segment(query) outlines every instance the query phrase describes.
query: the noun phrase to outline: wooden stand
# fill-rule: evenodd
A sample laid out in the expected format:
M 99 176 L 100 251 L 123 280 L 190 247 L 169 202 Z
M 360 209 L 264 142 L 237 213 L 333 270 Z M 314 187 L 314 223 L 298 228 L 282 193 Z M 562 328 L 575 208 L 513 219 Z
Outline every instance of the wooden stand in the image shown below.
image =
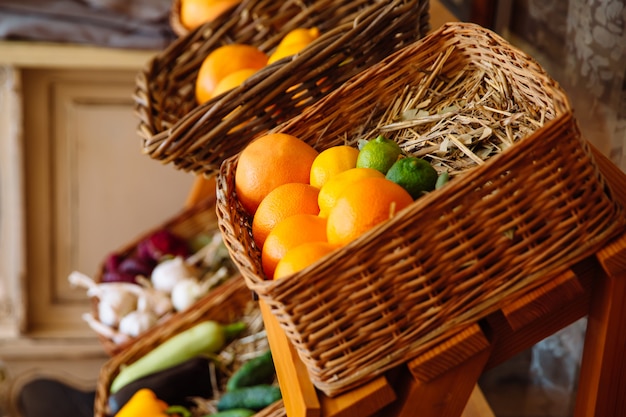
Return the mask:
M 288 417 L 403 417 L 414 416 L 419 411 L 420 417 L 494 417 L 477 385 L 478 378 L 484 371 L 503 362 L 586 315 L 588 321 L 574 417 L 626 417 L 626 361 L 622 360 L 626 349 L 626 230 L 594 255 L 580 262 L 550 282 L 522 297 L 512 297 L 497 311 L 479 322 L 468 326 L 440 345 L 436 346 L 391 372 L 347 393 L 331 398 L 316 390 L 308 377 L 307 371 L 276 320 L 262 301 L 261 307 Z M 605 157 L 594 149 L 595 157 L 617 200 L 626 208 L 626 176 Z M 199 178 L 187 202 L 191 205 L 215 190 L 213 181 Z

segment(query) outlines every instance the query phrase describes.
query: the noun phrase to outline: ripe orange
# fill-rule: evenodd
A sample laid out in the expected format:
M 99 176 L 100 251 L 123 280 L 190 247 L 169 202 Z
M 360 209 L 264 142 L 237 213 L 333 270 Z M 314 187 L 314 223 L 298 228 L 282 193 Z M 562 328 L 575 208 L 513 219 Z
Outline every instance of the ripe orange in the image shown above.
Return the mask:
M 380 223 L 391 218 L 398 212 L 412 203 L 413 199 L 405 189 L 389 180 L 382 178 L 365 178 L 352 183 L 339 197 L 334 207 L 330 210 L 327 220 L 327 237 L 329 243 L 339 246 L 347 244 Z
M 226 76 L 236 71 L 243 69 L 260 69 L 266 65 L 268 57 L 265 53 L 253 46 L 244 44 L 229 44 L 218 47 L 209 53 L 200 66 L 195 85 L 195 89 L 196 101 L 201 104 L 209 100 L 212 96 L 214 90 L 220 81 Z
M 192 30 L 203 24 L 214 20 L 223 13 L 240 3 L 242 0 L 180 0 L 180 21 L 185 28 Z
M 311 185 L 303 183 L 287 183 L 279 186 L 269 192 L 259 205 L 254 215 L 252 225 L 252 235 L 255 242 L 259 248 L 263 248 L 263 245 L 268 235 L 277 224 L 288 217 L 297 214 L 308 214 L 317 215 L 319 211 L 317 200 L 319 190 Z
M 274 274 L 275 267 L 288 250 L 303 243 L 314 241 L 326 242 L 326 219 L 310 214 L 297 214 L 286 218 L 278 223 L 270 232 L 267 236 L 262 249 L 262 264 L 265 275 L 271 279 Z
M 310 173 L 310 184 L 318 188 L 320 188 L 331 178 L 335 175 L 348 169 L 355 168 L 359 150 L 355 147 L 344 145 L 330 147 L 321 152 L 314 161 Z
M 310 169 L 314 159 L 318 155 L 317 151 L 305 142 L 293 136 L 281 133 L 270 133 L 260 137 L 246 146 L 240 154 L 235 174 L 235 187 L 238 198 L 248 214 L 253 215 L 260 203 L 267 194 L 279 185 L 296 182 L 308 184 Z
M 330 253 L 337 248 L 327 242 L 307 242 L 290 249 L 278 263 L 275 270 L 273 279 L 276 280 L 295 273 L 307 267 L 320 259 L 324 256 Z
M 232 89 L 237 87 L 243 83 L 247 79 L 259 70 L 252 68 L 246 68 L 244 69 L 238 70 L 223 77 L 217 84 L 213 90 L 211 94 L 211 98 L 216 97 Z
M 320 217 L 327 217 L 330 211 L 335 204 L 341 193 L 354 182 L 361 179 L 375 177 L 382 178 L 386 177 L 379 171 L 372 168 L 352 168 L 337 174 L 327 181 L 321 188 L 318 197 L 318 204 L 320 208 Z

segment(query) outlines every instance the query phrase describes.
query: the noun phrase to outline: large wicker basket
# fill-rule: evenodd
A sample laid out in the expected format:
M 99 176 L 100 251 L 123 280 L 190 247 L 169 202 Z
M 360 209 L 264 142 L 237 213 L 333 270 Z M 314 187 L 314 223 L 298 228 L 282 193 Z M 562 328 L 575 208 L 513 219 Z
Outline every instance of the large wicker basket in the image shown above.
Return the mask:
M 461 69 L 469 67 L 506 79 L 508 97 L 539 111 L 542 125 L 507 149 L 452 180 L 442 188 L 422 197 L 391 219 L 291 277 L 276 281 L 265 280 L 257 248 L 251 236 L 251 223 L 237 199 L 234 184 L 237 155 L 224 161 L 218 179 L 218 214 L 221 229 L 232 256 L 249 287 L 267 303 L 306 366 L 314 384 L 328 395 L 336 395 L 404 362 L 428 346 L 494 311 L 505 297 L 519 295 L 534 288 L 594 251 L 624 225 L 623 209 L 615 203 L 592 158 L 588 145 L 581 137 L 565 94 L 535 61 L 492 32 L 470 23 L 450 23 L 352 79 L 307 111 L 274 130 L 299 137 L 319 150 L 345 143 L 355 145 L 362 132 L 375 125 L 393 101 L 407 87 L 436 73 L 431 67 L 442 51 L 453 51 L 437 74 L 436 82 L 454 79 Z
M 98 381 L 94 406 L 94 417 L 104 417 L 109 415 L 108 403 L 110 386 L 122 367 L 135 361 L 169 338 L 205 320 L 213 320 L 223 323 L 230 323 L 241 320 L 242 316 L 251 309 L 250 305 L 256 305 L 257 301 L 253 299 L 252 294 L 242 279 L 230 281 L 214 291 L 205 301 L 187 310 L 176 317 L 137 340 L 133 345 L 109 359 L 101 368 Z M 279 401 L 257 413 L 254 417 L 281 417 L 286 416 L 282 402 Z
M 327 94 L 353 75 L 377 62 L 394 51 L 422 37 L 429 29 L 428 0 L 318 0 L 277 2 L 266 0 L 244 0 L 236 9 L 188 33 L 152 59 L 138 75 L 135 94 L 136 112 L 140 120 L 139 129 L 144 154 L 165 164 L 173 163 L 177 169 L 207 174 L 215 174 L 224 159 L 235 154 L 259 134 L 292 117 Z M 224 44 L 239 43 L 254 45 L 266 52 L 271 52 L 286 33 L 295 28 L 317 26 L 321 33 L 320 37 L 299 54 L 278 61 L 260 70 L 240 86 L 199 106 L 195 103 L 194 88 L 197 73 L 204 58 L 214 49 Z
M 218 231 L 218 227 L 215 206 L 216 200 L 214 196 L 210 196 L 197 203 L 190 207 L 185 208 L 171 218 L 138 236 L 133 240 L 115 251 L 123 257 L 127 257 L 136 252 L 138 243 L 154 233 L 155 231 L 165 229 L 188 241 L 203 233 L 213 233 Z M 126 349 L 135 342 L 136 338 L 127 343 L 117 344 L 111 339 L 98 333 L 98 338 L 104 350 L 108 355 L 112 356 Z M 99 271 L 95 278 L 95 282 L 101 282 L 105 269 L 105 261 L 100 266 Z M 93 298 L 92 307 L 94 317 L 98 320 L 98 298 Z M 233 271 L 232 279 L 241 279 L 239 274 Z M 201 308 L 198 306 L 206 301 L 204 300 L 199 300 L 197 308 Z M 175 313 L 170 317 L 175 317 L 179 313 Z

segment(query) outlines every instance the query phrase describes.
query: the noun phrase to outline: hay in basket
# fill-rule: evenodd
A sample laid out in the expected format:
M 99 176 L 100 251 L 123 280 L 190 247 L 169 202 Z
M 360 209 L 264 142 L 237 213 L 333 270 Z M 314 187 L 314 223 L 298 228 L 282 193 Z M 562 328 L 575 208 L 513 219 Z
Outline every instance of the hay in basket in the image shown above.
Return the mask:
M 111 253 L 118 257 L 120 264 L 125 259 L 134 257 L 142 250 L 138 247 L 157 232 L 166 230 L 191 246 L 194 241 L 199 241 L 202 247 L 188 257 L 187 261 L 199 266 L 198 273 L 198 281 L 213 279 L 211 286 L 215 287 L 231 279 L 242 279 L 231 259 L 226 256 L 217 223 L 217 218 L 215 210 L 215 197 L 211 196 L 189 207 L 183 209 L 175 215 L 151 229 L 146 231 L 122 247 Z M 113 327 L 112 331 L 97 332 L 97 336 L 105 352 L 111 356 L 117 354 L 126 349 L 139 338 L 143 337 L 143 333 L 137 336 L 121 335 L 117 328 Z M 92 298 L 92 317 L 91 322 L 97 330 L 100 326 L 96 324 L 100 321 L 98 305 L 100 301 L 97 296 Z M 163 314 L 158 313 L 158 321 L 153 325 L 157 327 L 181 313 L 170 309 Z M 100 266 L 97 275 L 93 278 L 96 283 L 108 281 L 105 277 L 107 273 L 107 260 L 105 259 Z M 145 285 L 151 285 L 150 276 L 144 276 Z M 201 304 L 206 301 L 202 298 L 196 304 Z
M 182 170 L 209 175 L 217 173 L 222 160 L 237 153 L 256 136 L 289 119 L 317 101 L 348 79 L 396 50 L 424 36 L 429 29 L 428 0 L 321 0 L 295 1 L 243 0 L 235 10 L 182 36 L 164 51 L 155 56 L 137 76 L 134 98 L 143 152 L 154 159 Z M 260 70 L 241 85 L 198 106 L 193 95 L 196 76 L 203 60 L 211 51 L 224 44 L 241 43 L 252 45 L 270 54 L 285 35 L 294 28 L 315 26 L 322 35 L 300 53 L 282 59 Z
M 506 297 L 520 296 L 589 255 L 624 225 L 623 213 L 594 163 L 587 143 L 581 137 L 565 93 L 534 60 L 491 31 L 469 23 L 449 23 L 355 77 L 306 112 L 273 130 L 294 135 L 320 150 L 340 144 L 356 145 L 360 139 L 371 139 L 381 133 L 397 141 L 406 152 L 426 158 L 440 172 L 450 172 L 451 180 L 442 188 L 424 196 L 386 222 L 296 274 L 277 281 L 267 281 L 263 275 L 259 252 L 251 236 L 251 221 L 237 199 L 234 184 L 237 155 L 224 161 L 218 177 L 218 218 L 225 241 L 246 282 L 269 307 L 306 366 L 313 384 L 328 395 L 335 396 L 411 359 L 425 349 L 494 311 Z
M 225 324 L 241 321 L 246 323 L 247 327 L 242 334 L 224 347 L 218 355 L 221 365 L 221 373 L 216 368 L 211 370 L 213 398 L 193 398 L 194 405 L 190 409 L 193 417 L 197 417 L 216 412 L 216 401 L 225 388 L 228 376 L 248 360 L 266 351 L 269 347 L 260 310 L 250 291 L 242 279 L 230 281 L 217 289 L 204 302 L 193 307 L 138 340 L 131 346 L 108 360 L 101 368 L 98 380 L 94 405 L 94 417 L 110 416 L 109 398 L 111 384 L 123 366 L 131 364 L 165 341 L 205 320 L 212 320 Z M 256 413 L 254 417 L 286 417 L 282 399 Z

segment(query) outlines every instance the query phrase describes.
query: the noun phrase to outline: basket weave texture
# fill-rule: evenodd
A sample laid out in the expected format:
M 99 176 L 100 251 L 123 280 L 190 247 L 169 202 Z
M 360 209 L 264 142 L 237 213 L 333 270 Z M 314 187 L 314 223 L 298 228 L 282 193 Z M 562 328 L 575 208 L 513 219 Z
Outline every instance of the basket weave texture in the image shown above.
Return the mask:
M 170 26 L 175 34 L 179 36 L 184 36 L 190 31 L 182 24 L 180 15 L 181 1 L 179 0 L 172 0 L 170 9 L 169 20 Z
M 209 175 L 217 173 L 222 160 L 238 152 L 256 136 L 301 112 L 303 108 L 314 103 L 354 75 L 398 49 L 424 36 L 429 29 L 428 0 L 318 0 L 277 2 L 268 0 L 244 0 L 237 8 L 181 37 L 149 62 L 136 78 L 135 109 L 140 121 L 138 130 L 144 153 L 165 164 L 171 163 L 178 169 Z M 300 53 L 276 62 L 260 70 L 241 85 L 199 106 L 195 102 L 194 89 L 197 73 L 203 60 L 211 51 L 224 44 L 241 43 L 252 45 L 270 54 L 285 35 L 295 27 L 319 27 L 321 36 Z
M 171 337 L 205 320 L 213 320 L 223 323 L 230 323 L 240 320 L 242 316 L 249 308 L 250 303 L 254 301 L 250 291 L 246 286 L 243 280 L 240 278 L 229 281 L 215 290 L 201 302 L 197 304 L 139 339 L 131 346 L 108 360 L 101 368 L 97 385 L 94 406 L 94 417 L 104 417 L 109 415 L 108 402 L 110 386 L 122 367 L 134 362 Z M 272 405 L 258 412 L 254 417 L 282 417 L 286 415 L 282 401 L 278 401 Z
M 183 209 L 177 214 L 163 223 L 147 231 L 116 251 L 124 257 L 129 256 L 137 250 L 137 245 L 158 230 L 166 229 L 188 241 L 200 234 L 204 232 L 214 232 L 218 230 L 218 221 L 215 208 L 216 199 L 212 196 L 205 199 L 191 207 Z M 136 338 L 127 343 L 117 344 L 112 340 L 98 333 L 98 338 L 106 354 L 113 356 L 126 349 L 136 341 Z M 104 261 L 100 266 L 98 273 L 95 278 L 95 282 L 101 282 L 105 269 Z M 92 304 L 92 313 L 97 320 L 98 317 L 98 299 L 94 298 Z M 179 313 L 174 313 L 171 317 L 175 317 Z M 239 275 L 235 275 L 237 279 L 241 279 Z M 201 299 L 198 303 L 203 303 Z
M 440 81 L 454 79 L 459 70 L 469 67 L 506 78 L 510 97 L 540 111 L 546 123 L 507 149 L 452 180 L 442 188 L 420 198 L 396 216 L 291 277 L 272 282 L 264 279 L 259 250 L 251 237 L 251 222 L 237 199 L 234 184 L 237 156 L 225 160 L 219 173 L 217 211 L 224 239 L 248 286 L 266 302 L 303 361 L 315 386 L 332 397 L 409 360 L 423 349 L 495 311 L 506 297 L 518 296 L 534 288 L 593 252 L 625 224 L 622 208 L 614 202 L 581 134 L 564 93 L 535 61 L 492 32 L 470 23 L 450 23 L 355 77 L 307 111 L 274 130 L 299 137 L 319 150 L 347 143 L 355 146 L 362 132 L 375 125 L 393 101 L 408 86 L 434 74 L 430 66 L 441 52 L 455 48 L 438 75 Z

